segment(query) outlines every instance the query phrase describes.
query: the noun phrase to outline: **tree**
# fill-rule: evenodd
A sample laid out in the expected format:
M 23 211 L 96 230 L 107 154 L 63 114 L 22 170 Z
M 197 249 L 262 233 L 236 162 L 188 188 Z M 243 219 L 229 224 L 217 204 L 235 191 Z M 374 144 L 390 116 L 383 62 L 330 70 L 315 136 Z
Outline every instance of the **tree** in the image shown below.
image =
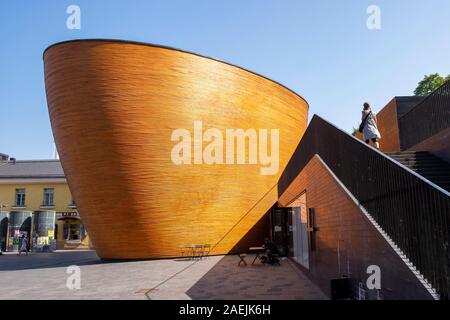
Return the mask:
M 442 77 L 437 73 L 423 77 L 425 78 L 421 81 L 420 81 L 417 87 L 413 93 L 417 96 L 427 96 L 439 87 L 443 85 L 446 81 L 450 80 L 450 75 L 449 75 L 445 78 Z

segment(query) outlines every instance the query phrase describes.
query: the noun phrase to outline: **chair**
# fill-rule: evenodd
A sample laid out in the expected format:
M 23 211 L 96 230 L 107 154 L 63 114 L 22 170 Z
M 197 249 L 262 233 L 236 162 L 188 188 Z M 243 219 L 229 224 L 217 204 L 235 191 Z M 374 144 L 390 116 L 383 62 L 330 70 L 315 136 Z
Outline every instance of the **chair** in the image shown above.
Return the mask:
M 271 253 L 270 256 L 270 264 L 274 265 L 276 264 L 280 266 L 281 265 L 280 263 L 279 254 L 275 253 Z
M 211 249 L 211 245 L 209 244 L 206 244 L 202 245 L 202 247 L 200 251 L 200 259 L 204 258 L 202 257 L 207 257 L 209 254 Z
M 188 257 L 192 258 L 193 254 L 193 247 L 188 245 L 181 245 L 179 247 L 181 251 L 181 256 L 184 257 L 185 257 L 185 253 L 190 255 L 186 255 L 186 257 Z
M 192 248 L 192 258 L 194 259 L 198 258 L 201 259 L 203 245 L 195 245 L 195 244 L 191 246 Z
M 185 245 L 181 245 L 177 247 L 180 248 L 181 254 L 181 255 L 183 258 L 186 251 L 186 247 Z
M 245 261 L 245 257 L 248 255 L 244 253 L 240 254 L 238 254 L 239 259 L 240 257 L 240 262 L 239 260 L 238 266 L 242 265 L 240 264 L 242 263 L 246 266 L 247 266 L 247 262 Z

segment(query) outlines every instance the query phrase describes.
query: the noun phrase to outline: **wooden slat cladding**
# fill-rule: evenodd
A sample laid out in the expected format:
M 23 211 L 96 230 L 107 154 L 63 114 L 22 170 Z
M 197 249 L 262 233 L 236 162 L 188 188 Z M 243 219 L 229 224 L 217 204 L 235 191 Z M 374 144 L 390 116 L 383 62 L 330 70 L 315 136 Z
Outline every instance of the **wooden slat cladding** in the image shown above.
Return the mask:
M 181 254 L 178 246 L 186 244 L 214 244 L 213 254 L 227 254 L 277 200 L 275 185 L 301 138 L 307 125 L 307 103 L 299 96 L 282 86 L 261 76 L 231 65 L 190 53 L 151 45 L 103 40 L 63 42 L 51 47 L 44 54 L 46 90 L 50 117 L 55 140 L 68 182 L 82 218 L 100 257 L 122 259 L 177 257 Z M 195 120 L 202 120 L 204 129 L 217 128 L 223 132 L 227 129 L 280 129 L 280 164 L 278 174 L 266 176 L 260 174 L 260 165 L 174 165 L 171 160 L 171 151 L 176 142 L 171 141 L 172 131 L 181 127 L 192 131 Z

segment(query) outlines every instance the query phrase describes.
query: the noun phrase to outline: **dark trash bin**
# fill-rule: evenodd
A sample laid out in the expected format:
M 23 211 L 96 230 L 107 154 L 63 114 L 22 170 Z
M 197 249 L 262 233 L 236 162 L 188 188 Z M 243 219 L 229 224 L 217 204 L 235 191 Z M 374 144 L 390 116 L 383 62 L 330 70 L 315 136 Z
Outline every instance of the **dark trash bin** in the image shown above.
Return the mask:
M 351 297 L 350 282 L 348 277 L 341 277 L 343 278 L 331 279 L 331 299 L 334 300 L 351 299 Z

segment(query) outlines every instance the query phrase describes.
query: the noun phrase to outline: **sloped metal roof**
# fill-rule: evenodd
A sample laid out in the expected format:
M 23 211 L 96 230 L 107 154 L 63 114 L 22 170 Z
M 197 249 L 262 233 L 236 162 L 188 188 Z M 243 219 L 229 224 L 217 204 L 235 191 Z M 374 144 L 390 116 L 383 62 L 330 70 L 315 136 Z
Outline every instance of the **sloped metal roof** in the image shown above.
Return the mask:
M 8 162 L 0 162 L 0 179 L 23 178 L 65 178 L 65 176 L 61 164 L 59 160 L 26 160 L 22 161 L 17 161 L 14 163 L 10 161 Z

